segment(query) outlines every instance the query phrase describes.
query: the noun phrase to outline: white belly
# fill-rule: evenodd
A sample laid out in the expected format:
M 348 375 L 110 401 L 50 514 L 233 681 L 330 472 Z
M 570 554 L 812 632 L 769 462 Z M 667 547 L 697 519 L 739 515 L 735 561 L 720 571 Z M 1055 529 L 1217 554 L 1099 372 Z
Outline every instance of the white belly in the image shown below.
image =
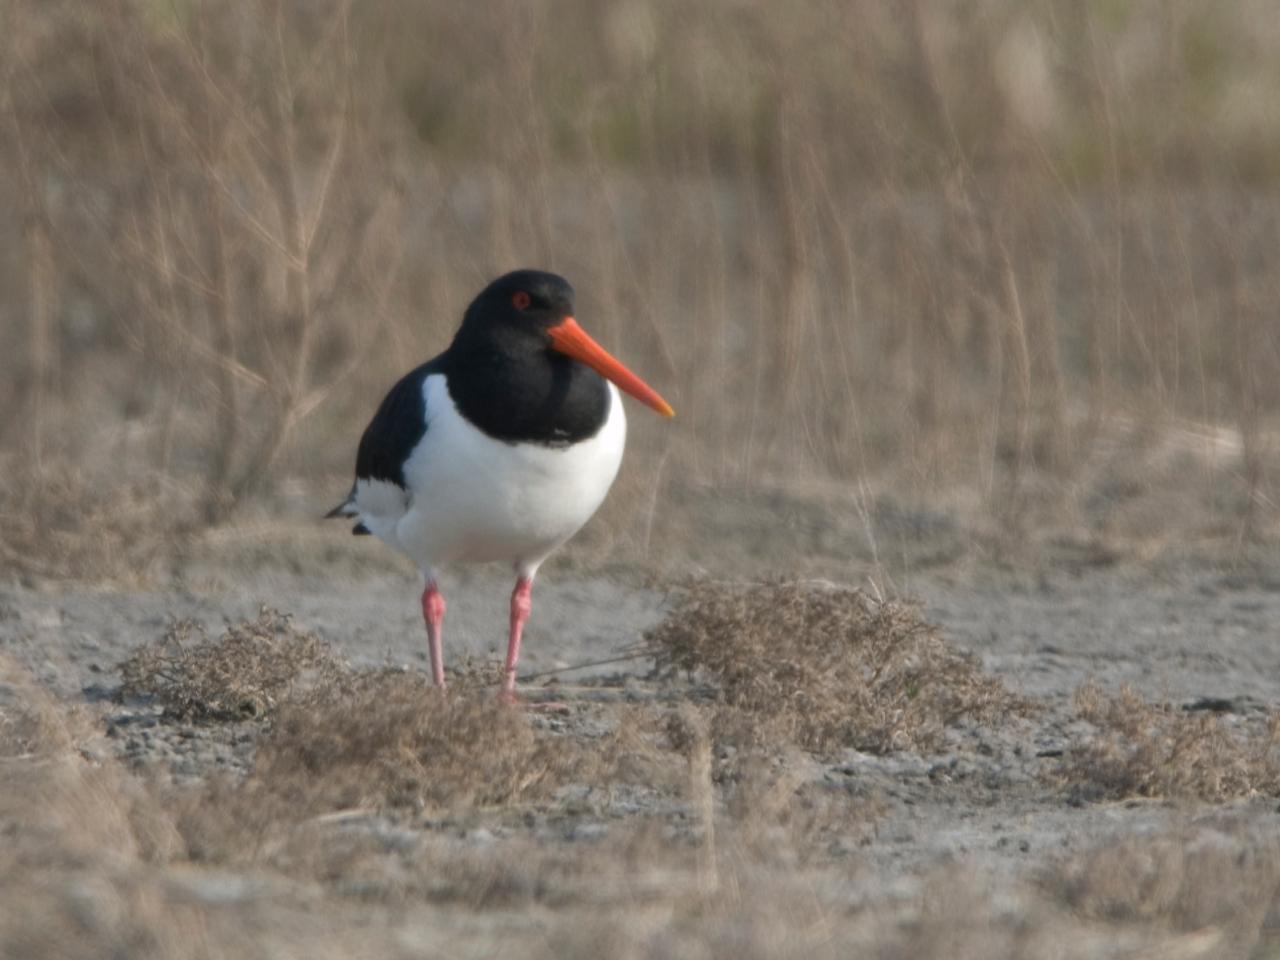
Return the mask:
M 489 437 L 460 416 L 450 397 L 443 376 L 434 374 L 423 381 L 427 431 L 404 467 L 409 502 L 393 484 L 376 483 L 357 493 L 356 504 L 368 529 L 415 560 L 427 574 L 440 565 L 458 561 L 503 561 L 512 563 L 523 573 L 532 573 L 547 556 L 580 529 L 602 503 L 620 467 L 625 441 L 625 416 L 618 390 L 609 383 L 610 403 L 607 421 L 596 436 L 564 448 L 506 443 Z

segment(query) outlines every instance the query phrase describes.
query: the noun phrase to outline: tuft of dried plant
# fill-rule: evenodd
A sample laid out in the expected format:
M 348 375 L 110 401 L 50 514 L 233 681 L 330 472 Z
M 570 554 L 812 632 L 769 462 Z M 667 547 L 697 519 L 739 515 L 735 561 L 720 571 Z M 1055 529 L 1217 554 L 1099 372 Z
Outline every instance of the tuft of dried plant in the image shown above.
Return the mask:
M 791 784 L 760 783 L 770 835 L 760 835 L 759 811 L 729 812 L 716 823 L 715 861 L 656 821 L 631 816 L 597 840 L 558 844 L 520 833 L 477 844 L 429 824 L 404 825 L 343 808 L 321 816 L 308 797 L 326 795 L 334 770 L 359 769 L 355 741 L 311 767 L 294 763 L 280 767 L 305 800 L 291 807 L 286 791 L 198 793 L 159 790 L 86 742 L 101 735 L 84 710 L 56 700 L 0 656 L 0 945 L 0 956 L 42 958 L 109 955 L 145 958 L 405 956 L 449 952 L 567 957 L 728 956 L 844 956 L 983 958 L 1063 958 L 1109 956 L 1183 958 L 1263 956 L 1275 940 L 1280 853 L 1273 824 L 1251 812 L 1232 818 L 1216 815 L 1152 834 L 1108 839 L 1095 849 L 1045 864 L 1035 883 L 993 876 L 961 861 L 922 878 L 915 895 L 856 896 L 876 867 L 860 858 L 831 870 L 808 866 L 775 825 L 793 796 Z M 455 710 L 484 722 L 496 704 L 459 695 L 440 696 L 417 677 L 385 672 L 339 676 L 339 682 L 287 695 L 266 737 L 287 736 L 286 717 L 329 704 L 327 716 L 311 722 L 360 726 L 360 691 L 375 712 L 401 699 L 443 723 Z M 226 817 L 229 843 L 244 844 L 255 831 L 266 848 L 249 869 L 209 868 L 187 834 L 196 808 L 182 797 L 199 798 L 203 815 Z M 706 718 L 691 707 L 669 724 L 670 739 L 694 759 L 689 771 L 708 791 Z M 620 727 L 617 737 L 653 745 L 660 728 L 651 722 Z M 456 733 L 484 751 L 491 743 L 464 722 Z M 420 749 L 430 739 L 415 732 L 407 746 Z M 277 748 L 296 752 L 306 745 L 279 740 Z M 506 710 L 513 723 L 531 726 L 523 714 Z M 523 794 L 542 795 L 550 779 Z M 543 931 L 530 949 L 531 924 Z
M 191 858 L 202 861 L 268 861 L 289 871 L 328 870 L 317 862 L 332 858 L 331 844 L 320 850 L 309 828 L 354 814 L 422 812 L 454 814 L 485 807 L 520 804 L 547 797 L 574 775 L 585 756 L 568 741 L 536 730 L 525 714 L 502 705 L 489 691 L 438 691 L 421 675 L 391 670 L 343 673 L 281 703 L 260 743 L 249 775 L 241 781 L 220 781 L 181 796 L 178 824 Z
M 818 581 L 778 581 L 754 584 L 696 583 L 689 587 L 675 610 L 646 636 L 661 669 L 688 671 L 712 682 L 722 707 L 715 720 L 718 733 L 750 743 L 791 742 L 815 751 L 845 745 L 876 753 L 908 749 L 926 751 L 938 745 L 943 729 L 960 721 L 995 722 L 1008 715 L 1028 712 L 1030 704 L 984 673 L 972 656 L 956 650 L 907 602 L 876 599 L 865 592 Z
M 1051 776 L 1086 800 L 1113 800 L 1134 797 L 1185 799 L 1218 802 L 1260 794 L 1280 796 L 1280 758 L 1275 751 L 1280 733 L 1280 713 L 1270 712 L 1265 720 L 1230 724 L 1222 717 L 1201 711 L 1189 712 L 1147 700 L 1126 683 L 1115 696 L 1108 696 L 1096 680 L 1089 680 L 1077 692 L 1075 701 L 1080 717 L 1095 727 L 1095 734 L 1074 744 Z
M 298 630 L 289 616 L 264 606 L 256 619 L 230 625 L 217 641 L 210 640 L 203 626 L 191 620 L 176 620 L 160 640 L 140 646 L 119 668 L 124 696 L 154 696 L 169 715 L 186 720 L 240 720 L 264 718 L 274 713 L 284 699 L 301 687 L 333 683 L 348 670 L 342 660 L 315 634 Z
M 273 728 L 260 749 L 251 778 L 270 790 L 292 796 L 301 788 L 310 794 L 309 802 L 339 807 L 367 806 L 439 809 L 516 803 L 546 794 L 573 767 L 573 752 L 553 735 L 539 735 L 523 711 L 509 709 L 488 691 L 441 693 L 420 674 L 386 670 L 349 675 L 288 702 L 279 712 Z
M 214 642 L 197 622 L 175 621 L 160 640 L 140 647 L 120 668 L 124 695 L 153 695 L 171 717 L 188 721 L 265 719 L 251 770 L 245 779 L 216 782 L 179 800 L 181 828 L 194 857 L 212 860 L 251 850 L 310 819 L 343 810 L 384 811 L 403 809 L 454 812 L 471 808 L 517 804 L 544 797 L 573 776 L 594 783 L 636 778 L 651 755 L 637 749 L 645 737 L 625 723 L 590 750 L 534 727 L 523 711 L 507 709 L 494 698 L 490 664 L 468 660 L 447 693 L 434 689 L 422 675 L 395 669 L 354 671 L 314 634 L 296 629 L 290 617 L 264 606 L 256 619 L 234 623 Z

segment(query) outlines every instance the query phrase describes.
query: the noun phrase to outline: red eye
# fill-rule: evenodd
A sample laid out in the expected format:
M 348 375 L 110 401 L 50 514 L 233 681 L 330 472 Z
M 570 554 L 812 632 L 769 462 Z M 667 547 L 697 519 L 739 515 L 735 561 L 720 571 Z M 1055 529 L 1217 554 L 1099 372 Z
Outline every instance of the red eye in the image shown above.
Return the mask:
M 513 304 L 518 310 L 523 311 L 527 310 L 531 304 L 531 298 L 528 292 L 522 291 L 517 291 L 512 296 L 511 300 Z

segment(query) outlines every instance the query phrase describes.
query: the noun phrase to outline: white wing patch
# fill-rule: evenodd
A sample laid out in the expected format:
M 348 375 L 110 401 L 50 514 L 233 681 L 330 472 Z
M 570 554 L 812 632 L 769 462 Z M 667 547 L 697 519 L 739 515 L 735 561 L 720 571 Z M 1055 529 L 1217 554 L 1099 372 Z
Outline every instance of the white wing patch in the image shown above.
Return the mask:
M 393 546 L 398 546 L 395 530 L 398 523 L 409 510 L 412 498 L 408 492 L 393 482 L 377 479 L 359 479 L 356 483 L 354 494 L 351 501 L 360 520 L 371 533 Z

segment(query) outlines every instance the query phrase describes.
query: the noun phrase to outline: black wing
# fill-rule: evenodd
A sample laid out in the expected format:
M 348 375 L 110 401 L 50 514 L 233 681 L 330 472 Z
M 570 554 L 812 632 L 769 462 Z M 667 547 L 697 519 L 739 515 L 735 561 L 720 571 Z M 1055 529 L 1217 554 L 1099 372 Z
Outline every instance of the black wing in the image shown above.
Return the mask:
M 404 465 L 414 449 L 421 441 L 426 431 L 425 403 L 423 384 L 428 376 L 443 372 L 443 354 L 411 371 L 395 384 L 384 398 L 361 438 L 356 459 L 356 480 L 381 480 L 391 482 L 405 489 Z M 326 517 L 355 516 L 354 501 L 356 490 L 355 485 L 345 501 L 328 513 Z M 364 532 L 358 524 L 355 533 Z
M 429 375 L 443 372 L 442 357 L 437 357 L 405 375 L 387 394 L 364 433 L 359 446 L 356 465 L 356 479 L 375 479 L 393 482 L 402 488 L 406 486 L 403 470 L 405 462 L 426 433 L 425 404 L 422 384 Z

